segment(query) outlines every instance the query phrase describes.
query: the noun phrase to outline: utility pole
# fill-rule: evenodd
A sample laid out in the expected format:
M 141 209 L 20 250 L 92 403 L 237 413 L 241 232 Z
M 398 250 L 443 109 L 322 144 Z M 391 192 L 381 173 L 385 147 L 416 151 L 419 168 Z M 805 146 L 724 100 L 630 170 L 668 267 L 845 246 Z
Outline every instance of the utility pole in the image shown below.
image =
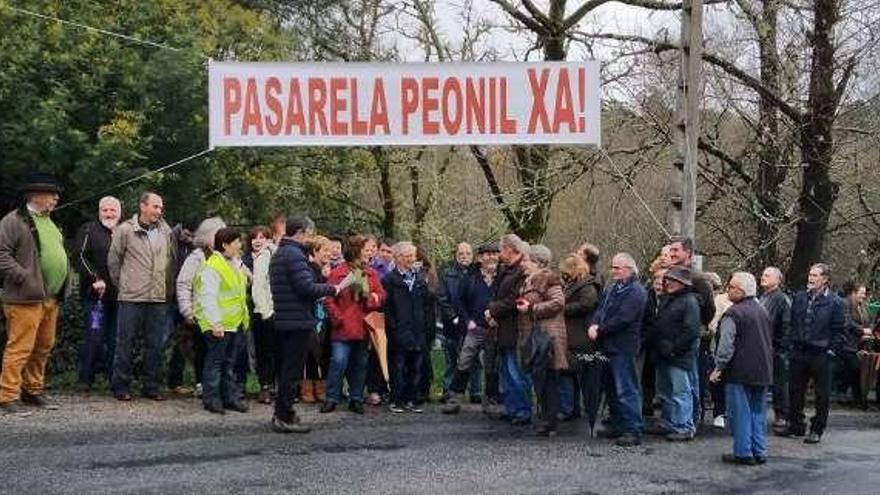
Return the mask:
M 702 34 L 703 0 L 684 0 L 682 6 L 681 37 L 681 56 L 676 103 L 676 114 L 673 131 L 677 150 L 672 177 L 670 204 L 670 231 L 676 234 L 694 238 L 695 234 L 696 199 L 696 184 L 698 164 L 698 141 L 700 134 L 700 99 L 702 87 L 702 61 L 703 41 Z

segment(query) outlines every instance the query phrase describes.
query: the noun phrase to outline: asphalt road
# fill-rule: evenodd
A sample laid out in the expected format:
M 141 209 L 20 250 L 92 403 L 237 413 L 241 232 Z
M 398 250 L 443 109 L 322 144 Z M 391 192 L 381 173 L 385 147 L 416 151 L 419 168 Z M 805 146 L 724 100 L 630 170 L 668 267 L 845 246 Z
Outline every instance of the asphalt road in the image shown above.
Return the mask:
M 566 423 L 557 439 L 532 438 L 528 429 L 487 420 L 474 408 L 454 417 L 442 416 L 434 405 L 423 414 L 395 415 L 374 407 L 361 417 L 345 411 L 320 416 L 314 406 L 302 408 L 304 419 L 316 426 L 309 435 L 278 435 L 269 430 L 270 407 L 255 405 L 249 414 L 230 413 L 222 417 L 206 414 L 193 399 L 179 399 L 159 404 L 141 400 L 126 405 L 105 397 L 64 396 L 60 411 L 40 411 L 27 418 L 0 417 L 0 493 L 17 494 L 183 493 L 190 494 L 248 493 L 360 494 L 434 493 L 451 494 L 497 493 L 501 494 L 694 493 L 731 494 L 791 493 L 796 494 L 880 494 L 880 414 L 833 410 L 830 429 L 819 446 L 807 446 L 796 440 L 771 438 L 771 456 L 766 466 L 743 467 L 721 464 L 719 456 L 730 448 L 730 439 L 713 431 L 688 444 L 670 444 L 661 439 L 649 439 L 639 448 L 621 449 L 604 440 L 587 440 L 583 424 Z

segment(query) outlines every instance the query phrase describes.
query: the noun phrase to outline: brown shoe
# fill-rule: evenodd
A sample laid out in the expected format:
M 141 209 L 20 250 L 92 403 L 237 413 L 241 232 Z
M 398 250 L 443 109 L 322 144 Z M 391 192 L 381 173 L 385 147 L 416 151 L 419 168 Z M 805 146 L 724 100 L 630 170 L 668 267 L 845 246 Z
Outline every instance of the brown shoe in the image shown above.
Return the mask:
M 313 380 L 305 379 L 301 381 L 300 390 L 300 397 L 302 402 L 306 404 L 312 404 L 316 402 L 314 382 Z
M 315 397 L 318 402 L 322 402 L 326 401 L 326 395 L 327 385 L 326 380 L 315 380 L 314 385 Z

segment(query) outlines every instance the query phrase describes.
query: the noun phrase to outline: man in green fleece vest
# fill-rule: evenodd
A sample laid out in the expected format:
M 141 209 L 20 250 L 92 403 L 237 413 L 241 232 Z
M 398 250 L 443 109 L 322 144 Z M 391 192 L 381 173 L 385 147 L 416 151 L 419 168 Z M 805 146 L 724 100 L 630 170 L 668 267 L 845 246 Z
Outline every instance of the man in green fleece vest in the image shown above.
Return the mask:
M 57 409 L 58 405 L 44 394 L 45 367 L 54 344 L 59 305 L 57 300 L 63 295 L 68 274 L 68 261 L 61 232 L 49 216 L 59 200 L 60 189 L 51 174 L 32 174 L 24 190 L 26 204 L 5 216 L 0 222 L 0 275 L 3 281 L 3 310 L 7 320 L 7 340 L 0 377 L 0 413 L 22 415 L 30 413 L 21 403 L 47 409 Z

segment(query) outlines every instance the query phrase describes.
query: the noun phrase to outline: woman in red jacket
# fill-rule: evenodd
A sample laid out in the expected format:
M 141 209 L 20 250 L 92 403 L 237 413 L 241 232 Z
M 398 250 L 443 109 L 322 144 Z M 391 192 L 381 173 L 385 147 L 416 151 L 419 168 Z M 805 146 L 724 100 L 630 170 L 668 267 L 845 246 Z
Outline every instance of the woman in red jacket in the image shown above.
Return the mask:
M 333 269 L 328 278 L 329 284 L 341 284 L 348 277 L 352 277 L 351 283 L 336 296 L 326 299 L 325 303 L 330 319 L 331 358 L 327 381 L 327 397 L 319 412 L 326 413 L 334 411 L 341 398 L 343 374 L 348 382 L 349 409 L 358 414 L 364 414 L 363 395 L 367 369 L 368 353 L 368 331 L 363 318 L 371 312 L 381 310 L 386 296 L 377 272 L 369 266 L 369 261 L 376 248 L 376 243 L 373 238 L 361 235 L 356 235 L 349 238 L 344 252 L 345 262 Z

